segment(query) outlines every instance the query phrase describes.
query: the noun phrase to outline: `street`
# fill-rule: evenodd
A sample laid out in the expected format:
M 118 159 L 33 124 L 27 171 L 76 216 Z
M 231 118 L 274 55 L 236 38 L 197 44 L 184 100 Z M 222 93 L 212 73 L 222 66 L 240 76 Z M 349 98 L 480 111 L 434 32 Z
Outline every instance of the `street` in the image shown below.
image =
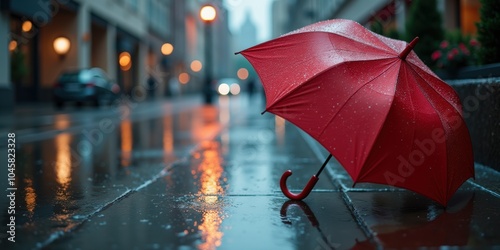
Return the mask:
M 201 96 L 193 95 L 171 99 L 134 102 L 128 100 L 106 107 L 95 108 L 87 107 L 56 110 L 49 105 L 19 107 L 10 119 L 2 119 L 2 140 L 7 141 L 7 133 L 15 133 L 15 237 L 7 233 L 8 225 L 0 233 L 2 249 L 304 249 L 401 248 L 455 246 L 492 248 L 500 246 L 498 190 L 485 189 L 489 173 L 478 169 L 475 182 L 467 182 L 457 193 L 446 210 L 430 200 L 409 191 L 371 184 L 357 184 L 354 188 L 349 177 L 336 162 L 331 162 L 310 196 L 301 202 L 288 200 L 279 190 L 279 179 L 284 170 L 291 169 L 295 173 L 288 182 L 291 189 L 297 193 L 321 165 L 327 153 L 319 144 L 288 122 L 271 114 L 260 114 L 264 108 L 264 100 L 259 96 L 218 96 L 213 106 L 203 106 Z M 1 208 L 7 208 L 10 202 L 7 191 L 1 198 Z M 8 224 L 11 216 L 6 209 L 2 210 L 2 225 Z M 1 162 L 7 162 L 7 155 L 2 153 Z M 7 186 L 7 178 L 2 177 L 2 185 Z

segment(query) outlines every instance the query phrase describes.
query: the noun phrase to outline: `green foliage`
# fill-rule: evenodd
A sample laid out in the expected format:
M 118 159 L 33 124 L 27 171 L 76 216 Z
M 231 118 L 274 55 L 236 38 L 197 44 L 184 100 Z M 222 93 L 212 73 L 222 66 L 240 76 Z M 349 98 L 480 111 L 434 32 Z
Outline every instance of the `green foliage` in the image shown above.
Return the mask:
M 425 63 L 430 66 L 434 66 L 431 56 L 443 39 L 444 32 L 441 23 L 441 15 L 437 9 L 437 0 L 414 0 L 410 8 L 408 18 L 406 24 L 406 39 L 408 42 L 417 36 L 420 38 L 418 43 L 415 47 L 414 50 L 422 60 Z
M 17 49 L 12 52 L 11 57 L 11 77 L 13 82 L 17 83 L 23 80 L 23 79 L 26 75 L 28 71 L 25 61 L 25 57 L 23 53 L 23 52 L 18 49 Z
M 492 63 L 496 63 L 500 62 L 500 1 L 496 0 L 481 0 L 480 21 L 477 25 L 478 31 L 478 39 L 481 45 L 481 49 L 480 49 L 478 54 L 480 62 L 484 64 Z
M 375 33 L 382 35 L 383 35 L 384 31 L 382 23 L 379 21 L 372 21 L 370 24 L 370 30 L 374 32 Z
M 391 38 L 396 39 L 400 39 L 400 35 L 398 31 L 397 30 L 393 28 L 388 30 L 384 29 L 383 23 L 377 20 L 370 23 L 370 30 L 378 34 Z

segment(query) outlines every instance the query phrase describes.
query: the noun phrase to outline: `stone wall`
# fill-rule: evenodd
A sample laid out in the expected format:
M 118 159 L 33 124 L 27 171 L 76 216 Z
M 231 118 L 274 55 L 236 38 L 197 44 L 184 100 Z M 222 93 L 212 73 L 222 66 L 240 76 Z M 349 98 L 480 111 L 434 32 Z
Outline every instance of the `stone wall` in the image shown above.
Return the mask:
M 476 162 L 500 171 L 500 77 L 495 77 L 491 78 L 451 80 L 445 81 L 452 86 L 457 92 L 462 102 L 465 120 L 469 129 L 472 141 L 474 153 L 474 157 Z

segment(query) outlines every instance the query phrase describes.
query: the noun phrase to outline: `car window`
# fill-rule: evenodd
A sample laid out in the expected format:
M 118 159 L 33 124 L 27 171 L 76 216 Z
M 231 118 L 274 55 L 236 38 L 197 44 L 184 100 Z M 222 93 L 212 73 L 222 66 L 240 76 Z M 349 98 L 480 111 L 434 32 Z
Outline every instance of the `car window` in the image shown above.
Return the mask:
M 72 72 L 70 73 L 65 73 L 60 76 L 59 81 L 59 82 L 63 83 L 72 82 L 79 82 L 79 72 Z

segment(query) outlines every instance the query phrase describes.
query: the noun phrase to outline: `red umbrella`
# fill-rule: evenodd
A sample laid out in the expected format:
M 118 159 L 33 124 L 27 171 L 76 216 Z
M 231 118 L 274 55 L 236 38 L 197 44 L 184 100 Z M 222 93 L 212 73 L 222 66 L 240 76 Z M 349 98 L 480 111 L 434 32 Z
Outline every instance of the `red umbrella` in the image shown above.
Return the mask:
M 262 82 L 266 97 L 266 111 L 282 117 L 299 127 L 323 145 L 343 166 L 355 183 L 365 182 L 385 184 L 412 190 L 445 205 L 458 188 L 469 178 L 474 176 L 472 148 L 469 133 L 462 116 L 460 100 L 454 90 L 431 71 L 412 50 L 419 38 L 409 43 L 387 38 L 371 32 L 356 22 L 348 20 L 331 20 L 313 24 L 240 52 L 255 68 Z M 304 199 L 317 181 L 320 170 L 310 181 L 302 193 L 298 194 L 289 193 L 286 182 L 292 171 L 285 172 L 281 179 L 281 188 L 285 195 L 292 199 Z

